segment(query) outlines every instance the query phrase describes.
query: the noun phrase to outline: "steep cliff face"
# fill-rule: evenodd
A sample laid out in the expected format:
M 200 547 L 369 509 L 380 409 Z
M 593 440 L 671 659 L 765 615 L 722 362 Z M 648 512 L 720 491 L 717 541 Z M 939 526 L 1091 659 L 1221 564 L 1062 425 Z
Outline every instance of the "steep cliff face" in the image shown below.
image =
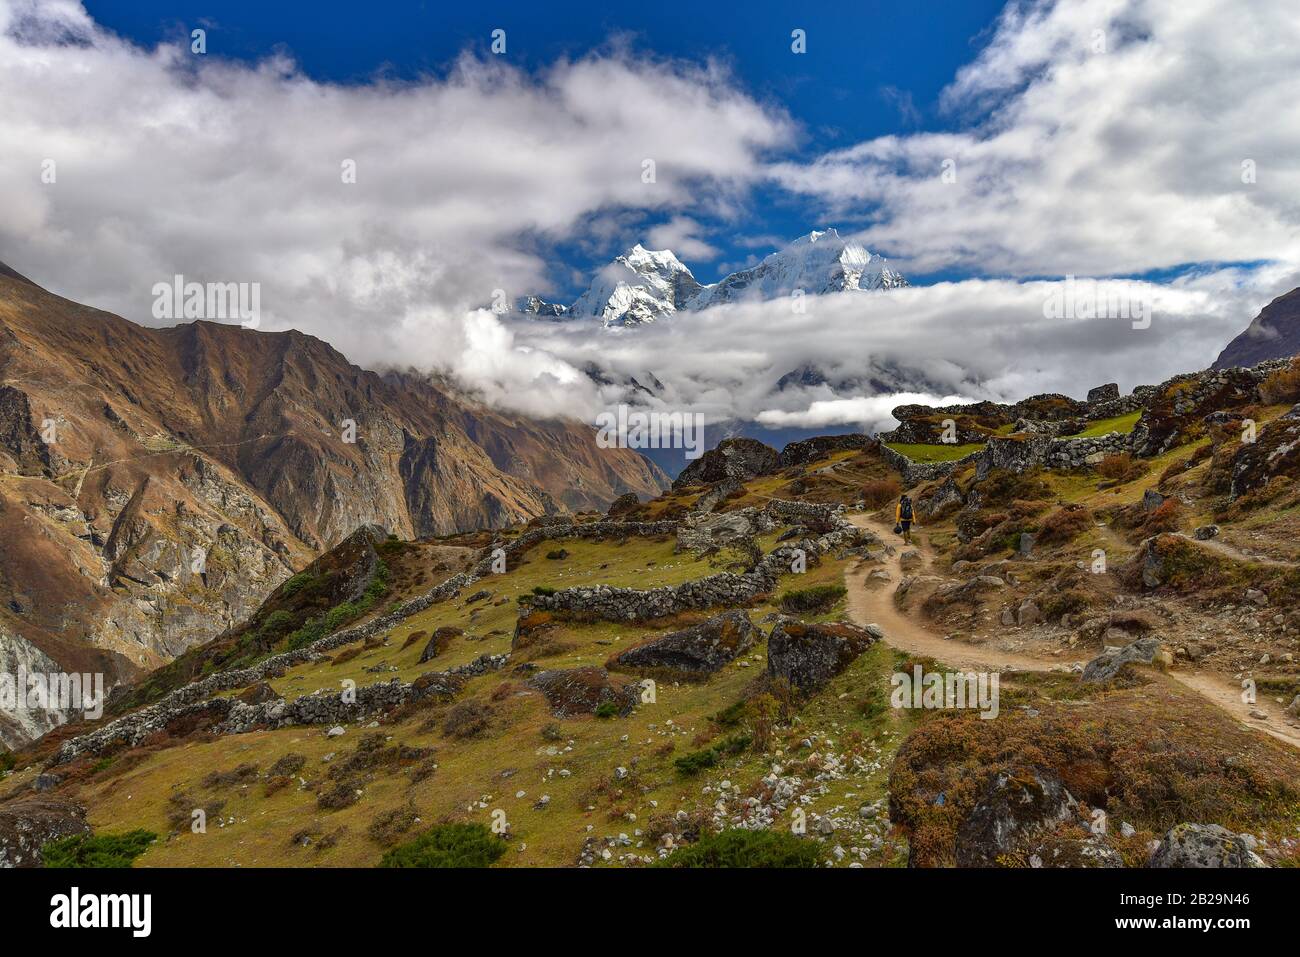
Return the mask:
M 1300 287 L 1274 299 L 1258 314 L 1248 327 L 1228 344 L 1215 361 L 1212 369 L 1226 369 L 1239 366 L 1248 367 L 1270 359 L 1290 357 L 1300 352 Z
M 456 395 L 446 384 L 412 374 L 379 375 L 354 366 L 328 344 L 297 332 L 263 333 L 214 322 L 152 330 L 58 297 L 0 268 L 0 634 L 8 635 L 8 657 L 43 655 L 63 668 L 87 648 L 110 685 L 157 666 L 247 617 L 279 582 L 364 524 L 375 523 L 407 539 L 494 526 L 568 509 L 602 508 L 624 491 L 652 497 L 667 481 L 660 471 L 633 451 L 597 448 L 593 431 L 578 423 L 533 421 L 482 408 Z

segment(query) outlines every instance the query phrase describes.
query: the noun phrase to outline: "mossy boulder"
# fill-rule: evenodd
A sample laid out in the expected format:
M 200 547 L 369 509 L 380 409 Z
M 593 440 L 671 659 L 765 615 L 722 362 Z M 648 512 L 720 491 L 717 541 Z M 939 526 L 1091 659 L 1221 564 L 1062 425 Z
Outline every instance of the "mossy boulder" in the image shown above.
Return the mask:
M 669 672 L 691 678 L 705 677 L 716 672 L 748 650 L 761 638 L 761 631 L 753 625 L 748 615 L 742 610 L 732 610 L 690 627 L 658 637 L 652 637 L 613 656 L 607 664 L 612 668 L 647 672 L 660 671 Z
M 527 684 L 545 695 L 553 716 L 564 718 L 595 714 L 601 706 L 608 703 L 614 706 L 619 716 L 627 716 L 639 702 L 640 692 L 637 682 L 615 683 L 605 669 L 597 667 L 581 667 L 572 669 L 550 670 L 537 673 L 527 680 Z
M 1209 824 L 1182 823 L 1170 829 L 1152 855 L 1149 866 L 1164 868 L 1260 868 L 1268 865 L 1252 850 L 1249 839 L 1218 825 Z
M 768 652 L 768 675 L 773 679 L 784 680 L 804 692 L 815 692 L 843 671 L 878 639 L 874 634 L 855 625 L 844 623 L 811 623 L 782 621 L 775 626 L 769 639 Z

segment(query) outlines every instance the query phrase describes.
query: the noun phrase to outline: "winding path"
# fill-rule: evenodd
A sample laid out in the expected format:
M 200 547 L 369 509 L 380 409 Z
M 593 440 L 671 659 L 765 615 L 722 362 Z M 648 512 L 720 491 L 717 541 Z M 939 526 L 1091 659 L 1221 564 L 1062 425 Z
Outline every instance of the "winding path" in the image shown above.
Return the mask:
M 1060 657 L 1049 659 L 999 649 L 992 643 L 978 645 L 947 639 L 928 628 L 923 621 L 900 611 L 893 600 L 894 588 L 904 575 L 900 564 L 901 546 L 894 555 L 885 555 L 883 564 L 860 563 L 845 570 L 847 612 L 851 620 L 861 625 L 876 623 L 883 629 L 886 642 L 899 650 L 931 657 L 955 668 L 1032 671 L 1047 671 L 1085 659 Z M 1227 678 L 1210 672 L 1174 670 L 1166 675 L 1206 698 L 1243 725 L 1300 748 L 1300 726 L 1272 699 L 1262 694 L 1254 705 L 1241 702 L 1239 686 Z M 891 527 L 864 513 L 848 515 L 850 521 L 888 543 L 896 539 Z M 934 557 L 914 534 L 913 546 L 921 557 L 920 571 L 930 570 Z M 882 568 L 892 576 L 890 582 L 873 585 L 866 580 L 873 569 Z M 1267 721 L 1250 717 L 1252 710 L 1269 715 Z

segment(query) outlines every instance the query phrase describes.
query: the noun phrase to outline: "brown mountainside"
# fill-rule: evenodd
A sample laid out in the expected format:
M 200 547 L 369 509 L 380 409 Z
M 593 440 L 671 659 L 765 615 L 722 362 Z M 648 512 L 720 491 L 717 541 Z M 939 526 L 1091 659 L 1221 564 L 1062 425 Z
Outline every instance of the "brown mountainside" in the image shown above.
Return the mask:
M 323 341 L 295 331 L 266 333 L 206 321 L 157 330 L 60 298 L 0 264 L 0 668 L 71 666 L 107 671 L 119 680 L 136 668 L 156 666 L 248 615 L 278 582 L 365 523 L 375 523 L 406 539 L 512 523 L 549 512 L 603 507 L 627 490 L 653 497 L 668 481 L 659 470 L 634 451 L 597 448 L 594 431 L 578 423 L 533 420 L 483 407 L 454 394 L 447 385 L 412 373 L 379 374 L 361 369 Z M 0 737 L 26 719 L 0 716 Z M 355 421 L 355 443 L 344 442 L 344 421 Z

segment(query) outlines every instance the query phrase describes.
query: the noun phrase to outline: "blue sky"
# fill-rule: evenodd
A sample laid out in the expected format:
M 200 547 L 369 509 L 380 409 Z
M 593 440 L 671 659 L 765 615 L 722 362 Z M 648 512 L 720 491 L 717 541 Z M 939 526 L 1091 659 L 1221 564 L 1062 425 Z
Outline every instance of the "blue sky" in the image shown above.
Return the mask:
M 513 2 L 481 4 L 377 3 L 366 5 L 362 16 L 356 3 L 226 2 L 218 6 L 169 0 L 134 0 L 130 3 L 90 1 L 85 6 L 100 24 L 144 46 L 182 39 L 195 24 L 208 27 L 210 53 L 253 62 L 285 48 L 307 74 L 321 81 L 364 85 L 380 75 L 406 80 L 443 73 L 464 50 L 488 55 L 493 29 L 507 30 L 507 59 L 533 72 L 563 57 L 576 58 L 621 42 L 638 52 L 699 62 L 713 58 L 725 63 L 750 95 L 786 110 L 799 125 L 799 138 L 788 146 L 790 157 L 807 157 L 883 135 L 957 127 L 971 118 L 938 109 L 938 94 L 988 39 L 1003 3 L 998 0 L 965 0 L 959 3 L 918 3 L 913 0 L 872 0 L 851 5 L 756 2 L 742 5 L 669 2 L 611 8 L 603 3 L 538 4 Z M 813 228 L 861 226 L 870 218 L 870 206 L 827 222 L 811 217 L 807 207 L 776 188 L 755 188 L 739 220 L 700 219 L 719 255 L 706 259 L 681 255 L 703 283 L 713 280 L 772 249 L 746 237 L 793 239 Z M 554 272 L 560 286 L 576 296 L 590 272 L 645 234 L 663 216 L 628 214 L 620 239 L 612 243 L 558 242 L 545 251 L 564 265 Z M 806 30 L 807 53 L 793 55 L 791 33 L 795 28 Z M 926 282 L 959 277 L 968 271 L 941 269 L 924 276 Z

